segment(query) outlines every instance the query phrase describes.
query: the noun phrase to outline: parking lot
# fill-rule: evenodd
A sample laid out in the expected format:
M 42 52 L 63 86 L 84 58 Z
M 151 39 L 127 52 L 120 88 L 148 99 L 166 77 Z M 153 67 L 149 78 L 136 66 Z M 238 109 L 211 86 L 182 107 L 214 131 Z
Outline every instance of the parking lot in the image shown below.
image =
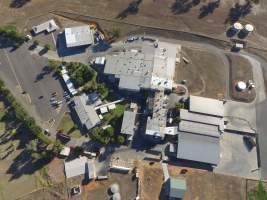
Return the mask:
M 63 112 L 63 110 L 68 108 L 64 106 L 65 102 L 57 108 L 51 106 L 50 100 L 52 93 L 56 92 L 56 99 L 59 101 L 63 100 L 63 90 L 60 82 L 57 76 L 55 76 L 53 72 L 51 72 L 47 66 L 48 60 L 45 58 L 35 55 L 31 55 L 26 44 L 23 45 L 19 48 L 13 51 L 11 47 L 8 47 L 8 44 L 3 42 L 0 51 L 0 61 L 1 59 L 0 68 L 0 76 L 5 82 L 7 86 L 17 98 L 23 105 L 26 109 L 37 121 L 42 122 L 43 128 L 50 128 L 58 121 L 60 117 L 59 113 Z
M 216 168 L 215 166 L 214 172 L 244 177 L 253 179 L 255 178 L 259 179 L 259 174 L 257 158 L 257 154 L 256 147 L 254 147 L 250 149 L 246 146 L 243 140 L 243 136 L 241 135 L 229 133 L 225 132 L 222 136 L 221 141 L 221 158 L 220 162 Z

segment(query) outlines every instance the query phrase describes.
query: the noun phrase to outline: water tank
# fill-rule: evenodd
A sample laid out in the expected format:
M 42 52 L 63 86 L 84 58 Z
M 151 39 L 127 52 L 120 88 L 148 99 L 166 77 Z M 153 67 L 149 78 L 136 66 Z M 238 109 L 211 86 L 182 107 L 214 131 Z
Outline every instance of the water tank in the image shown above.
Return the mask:
M 112 200 L 121 200 L 121 196 L 120 193 L 116 193 L 112 195 Z
M 110 191 L 114 194 L 119 192 L 119 185 L 116 183 L 112 184 L 110 187 Z
M 238 31 L 242 30 L 243 29 L 243 25 L 241 23 L 237 22 L 233 24 L 233 28 Z
M 250 24 L 246 24 L 244 28 L 245 31 L 249 33 L 253 32 L 254 28 L 254 26 Z
M 245 82 L 241 81 L 237 82 L 237 83 L 236 87 L 238 91 L 242 91 L 245 90 L 247 86 Z

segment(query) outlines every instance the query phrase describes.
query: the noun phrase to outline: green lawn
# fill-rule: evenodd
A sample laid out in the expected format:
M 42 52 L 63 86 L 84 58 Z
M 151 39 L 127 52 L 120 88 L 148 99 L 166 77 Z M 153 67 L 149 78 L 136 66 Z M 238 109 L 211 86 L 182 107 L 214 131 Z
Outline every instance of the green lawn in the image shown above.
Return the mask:
M 75 125 L 70 115 L 71 114 L 65 114 L 61 121 L 59 125 L 58 130 L 62 130 L 64 134 L 70 135 L 71 137 L 75 137 L 77 138 L 81 136 L 81 133 L 79 129 L 75 127 Z

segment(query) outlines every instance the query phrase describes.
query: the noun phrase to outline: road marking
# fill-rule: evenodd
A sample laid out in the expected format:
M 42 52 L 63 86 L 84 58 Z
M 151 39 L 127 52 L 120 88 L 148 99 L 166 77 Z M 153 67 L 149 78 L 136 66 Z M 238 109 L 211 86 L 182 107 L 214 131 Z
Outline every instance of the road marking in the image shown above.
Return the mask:
M 19 89 L 20 87 L 22 91 L 22 88 L 17 76 L 15 71 L 14 68 L 14 67 L 5 49 L 3 50 L 5 55 L 5 56 L 7 59 L 8 63 L 15 78 L 18 86 L 19 86 Z

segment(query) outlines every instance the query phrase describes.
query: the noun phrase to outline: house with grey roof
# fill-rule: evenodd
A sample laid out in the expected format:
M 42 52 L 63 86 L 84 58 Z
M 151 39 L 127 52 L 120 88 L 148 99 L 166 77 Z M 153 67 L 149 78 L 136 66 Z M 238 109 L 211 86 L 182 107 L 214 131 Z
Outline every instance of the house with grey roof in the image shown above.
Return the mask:
M 94 106 L 89 104 L 89 100 L 87 95 L 84 93 L 82 94 L 74 97 L 73 100 L 73 106 L 79 118 L 81 125 L 87 129 L 88 130 L 94 127 L 99 124 L 100 124 L 100 120 L 101 121 L 94 108 Z
M 136 121 L 136 115 L 137 113 L 133 111 L 129 110 L 125 110 L 127 111 L 124 111 L 123 119 L 121 127 L 121 134 L 125 135 L 127 136 L 127 140 L 130 141 L 133 139 L 134 134 L 136 130 L 135 119 Z

